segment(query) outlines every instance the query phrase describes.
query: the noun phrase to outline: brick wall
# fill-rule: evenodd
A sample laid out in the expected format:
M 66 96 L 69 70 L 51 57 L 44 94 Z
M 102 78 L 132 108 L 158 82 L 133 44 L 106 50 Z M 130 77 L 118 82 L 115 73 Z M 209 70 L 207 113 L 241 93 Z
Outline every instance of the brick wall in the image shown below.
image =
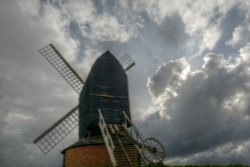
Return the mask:
M 64 163 L 65 167 L 111 167 L 111 162 L 105 145 L 103 144 L 99 145 L 95 145 L 81 146 L 73 148 L 69 148 L 69 149 L 65 151 L 64 158 Z

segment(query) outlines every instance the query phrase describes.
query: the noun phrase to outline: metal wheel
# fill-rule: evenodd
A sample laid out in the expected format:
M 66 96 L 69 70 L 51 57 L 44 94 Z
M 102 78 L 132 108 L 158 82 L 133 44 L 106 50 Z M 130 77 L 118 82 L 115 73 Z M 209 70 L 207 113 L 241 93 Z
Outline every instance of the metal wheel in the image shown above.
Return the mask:
M 142 144 L 142 149 L 141 149 L 144 159 L 151 163 L 158 163 L 163 161 L 166 155 L 166 154 L 165 150 L 163 146 L 157 139 L 151 137 L 146 139 L 145 139 Z

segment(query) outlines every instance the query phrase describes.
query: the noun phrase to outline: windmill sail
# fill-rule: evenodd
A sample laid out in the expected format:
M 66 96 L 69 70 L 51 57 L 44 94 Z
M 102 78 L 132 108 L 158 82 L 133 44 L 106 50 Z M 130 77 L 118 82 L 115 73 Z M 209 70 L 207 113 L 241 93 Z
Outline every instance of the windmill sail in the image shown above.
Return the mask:
M 122 56 L 119 60 L 120 63 L 125 71 L 127 71 L 132 67 L 136 64 L 135 63 L 129 55 L 130 54 L 126 54 Z
M 78 105 L 77 105 L 65 115 L 49 128 L 45 131 L 38 137 L 34 140 L 34 141 L 44 154 L 46 154 L 51 150 L 62 140 L 78 125 L 79 116 Z M 60 74 L 78 94 L 79 93 L 83 87 L 84 83 L 82 79 L 74 70 L 58 51 L 52 44 L 49 44 L 49 45 L 39 50 L 40 53 Z
M 79 124 L 79 112 L 78 110 L 79 106 L 77 105 L 65 115 L 49 128 L 38 137 L 34 140 L 34 142 L 41 150 L 44 154 L 46 154 L 51 150 L 62 140 Z M 81 77 L 80 77 L 63 57 L 55 47 L 51 44 L 49 44 L 49 45 L 39 50 L 40 53 L 60 74 L 70 85 L 77 93 L 81 93 L 82 87 L 83 89 L 84 82 Z M 119 59 L 119 62 L 115 59 L 118 63 L 120 67 L 121 71 L 128 71 L 131 67 L 135 65 L 134 61 L 130 58 L 128 54 L 125 55 Z M 85 125 L 85 124 L 80 121 L 80 125 Z M 106 88 L 102 88 L 102 90 L 106 90 Z
M 54 67 L 69 84 L 77 93 L 81 93 L 80 92 L 83 86 L 84 82 L 82 79 L 69 64 L 63 57 L 55 47 L 51 44 L 49 44 L 49 45 L 39 50 L 39 51 L 44 58 Z
M 62 140 L 78 125 L 79 116 L 78 105 L 77 105 L 65 115 L 49 128 L 43 132 L 40 136 L 37 137 L 34 141 L 43 153 L 46 154 L 51 150 Z

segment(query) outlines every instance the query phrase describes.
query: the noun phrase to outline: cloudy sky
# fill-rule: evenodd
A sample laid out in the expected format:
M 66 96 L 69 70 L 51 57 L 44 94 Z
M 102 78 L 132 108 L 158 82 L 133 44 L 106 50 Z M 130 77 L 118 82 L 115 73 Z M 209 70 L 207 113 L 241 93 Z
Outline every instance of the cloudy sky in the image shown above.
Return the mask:
M 208 0 L 204 1 L 162 0 L 95 0 L 91 1 L 77 0 L 72 1 L 62 0 L 27 0 L 23 1 L 7 0 L 0 0 L 0 167 L 32 167 L 62 166 L 62 156 L 59 151 L 77 141 L 77 130 L 73 132 L 51 152 L 45 156 L 32 142 L 39 134 L 71 109 L 78 101 L 78 96 L 71 88 L 38 52 L 39 49 L 50 43 L 54 44 L 81 76 L 85 79 L 93 63 L 100 54 L 109 49 L 118 58 L 127 53 L 135 60 L 136 64 L 127 74 L 129 79 L 131 110 L 134 122 L 146 136 L 153 136 L 161 140 L 167 151 L 166 164 L 219 164 L 237 163 L 250 164 L 250 42 L 250 0 Z

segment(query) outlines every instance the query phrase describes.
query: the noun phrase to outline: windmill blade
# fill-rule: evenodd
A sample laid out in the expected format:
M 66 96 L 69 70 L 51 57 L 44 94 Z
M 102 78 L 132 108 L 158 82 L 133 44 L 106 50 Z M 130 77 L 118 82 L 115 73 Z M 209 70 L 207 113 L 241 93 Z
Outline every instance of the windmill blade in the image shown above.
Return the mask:
M 44 154 L 46 154 L 51 150 L 62 140 L 78 125 L 79 113 L 78 109 L 78 105 L 72 109 L 65 115 L 49 128 L 45 131 L 33 141 L 35 142 L 33 143 L 37 144 L 37 145 Z
M 125 71 L 127 71 L 132 67 L 136 64 L 135 63 L 129 55 L 130 54 L 126 54 L 122 56 L 119 60 L 120 63 Z
M 51 44 L 49 44 L 49 45 L 39 50 L 39 51 L 44 58 L 54 67 L 69 84 L 77 93 L 81 93 L 80 92 L 83 86 L 84 82 L 82 79 L 76 72 L 63 57 L 55 47 Z

